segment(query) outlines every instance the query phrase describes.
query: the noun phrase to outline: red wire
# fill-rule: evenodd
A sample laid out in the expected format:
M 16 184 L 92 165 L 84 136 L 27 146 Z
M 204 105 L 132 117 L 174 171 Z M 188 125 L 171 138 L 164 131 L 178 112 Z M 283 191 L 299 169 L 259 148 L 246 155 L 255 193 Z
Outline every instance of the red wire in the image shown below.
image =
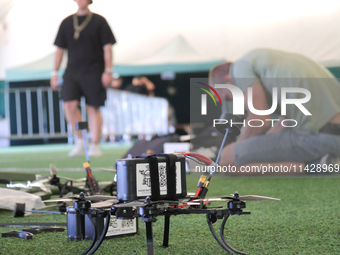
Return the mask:
M 91 170 L 89 169 L 88 168 L 88 173 L 90 178 L 92 178 Z
M 187 152 L 182 154 L 186 156 L 191 156 L 196 158 L 201 161 L 209 165 L 213 163 L 214 162 L 210 159 L 200 154 L 196 153 L 193 153 Z M 198 187 L 198 189 L 195 195 L 195 197 L 198 197 L 200 192 L 201 192 L 202 187 Z M 188 204 L 177 205 L 178 208 L 182 207 L 189 206 Z M 171 206 L 171 208 L 175 208 L 175 206 Z
M 181 207 L 190 206 L 187 204 L 184 204 L 176 206 L 180 208 Z
M 200 154 L 196 153 L 186 152 L 187 153 L 182 153 L 186 156 L 190 156 L 194 157 L 203 162 L 209 165 L 213 163 L 214 162 L 210 159 Z
M 201 190 L 201 187 L 198 187 L 198 189 L 195 195 L 195 197 L 198 197 Z
M 174 206 L 176 205 L 171 206 L 172 209 L 177 207 L 178 208 L 182 207 L 189 206 L 188 204 L 180 204 L 182 205 Z

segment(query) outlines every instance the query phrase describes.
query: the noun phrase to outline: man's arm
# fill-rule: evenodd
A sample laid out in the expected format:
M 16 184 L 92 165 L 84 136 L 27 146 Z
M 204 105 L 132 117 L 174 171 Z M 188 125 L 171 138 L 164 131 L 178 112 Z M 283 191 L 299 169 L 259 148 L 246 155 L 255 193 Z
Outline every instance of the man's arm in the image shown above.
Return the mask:
M 53 90 L 57 90 L 58 88 L 58 71 L 60 67 L 62 59 L 64 53 L 64 49 L 57 47 L 57 49 L 55 53 L 54 66 L 54 68 L 51 77 L 50 83 L 51 87 Z
M 103 48 L 104 54 L 105 70 L 103 74 L 102 75 L 102 82 L 105 87 L 108 87 L 111 83 L 113 78 L 112 77 L 112 69 L 113 55 L 112 44 L 105 44 Z
M 143 76 L 141 79 L 143 82 L 145 84 L 150 96 L 154 96 L 154 91 L 155 87 L 154 83 L 150 81 L 147 77 Z
M 270 117 L 269 115 L 256 115 L 249 111 L 249 108 L 247 103 L 246 104 L 246 106 L 248 111 L 248 115 L 245 121 L 246 121 L 246 125 L 245 126 L 242 130 L 241 134 L 238 140 L 236 141 L 241 141 L 252 137 L 264 134 L 267 132 L 270 126 L 270 122 L 264 120 L 271 118 Z M 253 105 L 255 109 L 260 110 L 267 110 L 268 108 L 267 102 L 266 98 L 265 93 L 261 84 L 257 83 L 250 86 L 252 88 L 253 92 Z M 265 123 L 262 127 L 252 127 L 248 126 L 248 121 L 252 119 L 256 119 L 261 120 Z M 248 98 L 246 93 L 245 98 L 245 103 L 248 102 Z M 252 125 L 259 125 L 258 123 L 254 124 Z

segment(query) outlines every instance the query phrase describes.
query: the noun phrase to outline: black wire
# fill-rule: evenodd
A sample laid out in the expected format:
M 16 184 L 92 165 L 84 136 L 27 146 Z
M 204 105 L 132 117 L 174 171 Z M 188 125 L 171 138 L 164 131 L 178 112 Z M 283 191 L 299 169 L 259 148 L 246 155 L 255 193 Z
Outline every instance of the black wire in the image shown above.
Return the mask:
M 106 217 L 106 222 L 104 228 L 104 229 L 99 240 L 96 245 L 93 249 L 89 254 L 89 255 L 93 255 L 98 248 L 99 248 L 103 241 L 107 233 L 110 223 L 110 215 L 109 213 Z
M 94 228 L 94 236 L 92 241 L 90 245 L 81 255 L 84 255 L 88 253 L 93 247 L 96 241 L 97 237 L 97 230 L 96 225 L 90 218 L 90 222 L 91 221 Z
M 248 254 L 237 250 L 228 244 L 225 238 L 224 233 L 224 229 L 227 219 L 228 221 L 229 215 L 225 217 L 224 217 L 220 230 L 220 236 L 222 241 L 225 245 L 226 246 L 232 251 L 237 254 L 243 255 L 247 255 Z
M 220 246 L 226 251 L 230 254 L 234 253 L 228 248 L 230 247 L 228 247 L 220 240 L 219 239 L 213 227 L 212 223 L 210 219 L 210 215 L 208 213 L 206 216 L 209 228 L 213 236 Z

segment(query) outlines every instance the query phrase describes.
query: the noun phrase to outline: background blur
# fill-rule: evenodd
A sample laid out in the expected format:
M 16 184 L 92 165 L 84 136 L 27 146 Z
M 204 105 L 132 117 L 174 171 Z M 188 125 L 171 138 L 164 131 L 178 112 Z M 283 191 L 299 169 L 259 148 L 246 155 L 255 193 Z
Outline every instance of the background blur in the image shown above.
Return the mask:
M 155 96 L 166 98 L 173 107 L 178 124 L 189 123 L 189 88 L 190 78 L 206 78 L 211 67 L 223 61 L 234 61 L 248 51 L 255 48 L 274 48 L 303 54 L 328 67 L 338 77 L 340 73 L 340 32 L 338 28 L 340 21 L 340 2 L 335 0 L 315 1 L 298 0 L 276 1 L 265 0 L 253 1 L 249 0 L 241 1 L 222 0 L 202 1 L 187 0 L 183 1 L 176 0 L 164 2 L 154 0 L 136 1 L 94 0 L 91 10 L 104 16 L 108 21 L 118 42 L 114 47 L 114 72 L 123 77 L 123 88 L 130 83 L 133 75 L 145 75 L 156 85 Z M 53 44 L 59 25 L 64 18 L 77 10 L 77 5 L 71 0 L 0 0 L 0 118 L 6 118 L 4 88 L 18 88 L 30 86 L 49 86 L 48 82 L 52 68 L 55 48 Z M 66 57 L 61 68 L 65 67 Z M 3 124 L 0 129 L 5 129 Z

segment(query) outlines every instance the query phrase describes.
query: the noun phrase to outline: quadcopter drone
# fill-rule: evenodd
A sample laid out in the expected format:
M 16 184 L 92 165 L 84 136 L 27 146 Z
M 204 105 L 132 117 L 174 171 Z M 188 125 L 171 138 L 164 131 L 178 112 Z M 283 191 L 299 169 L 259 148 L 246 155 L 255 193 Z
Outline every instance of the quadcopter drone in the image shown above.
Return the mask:
M 48 184 L 56 186 L 59 188 L 60 195 L 60 199 L 66 191 L 69 191 L 77 193 L 82 192 L 86 193 L 88 195 L 103 195 L 105 190 L 109 189 L 111 196 L 113 196 L 113 192 L 116 186 L 116 182 L 114 181 L 110 183 L 104 187 L 100 187 L 98 182 L 95 178 L 91 170 L 89 157 L 87 149 L 86 135 L 84 131 L 88 129 L 88 122 L 75 122 L 76 130 L 81 130 L 84 143 L 87 161 L 83 164 L 86 174 L 86 178 L 84 178 L 85 184 L 85 189 L 74 186 L 73 183 L 74 180 L 69 178 L 63 177 L 62 178 L 67 180 L 64 184 L 60 183 L 60 178 L 57 177 L 57 170 L 55 166 L 51 163 L 51 171 L 52 179 L 50 176 L 48 179 Z M 111 171 L 113 170 L 103 169 L 102 170 Z
M 208 187 L 214 172 L 212 170 L 209 177 L 202 175 L 198 183 L 198 189 L 194 196 L 187 196 L 185 162 L 187 158 L 216 169 L 225 142 L 228 134 L 235 136 L 240 135 L 240 127 L 235 125 L 231 126 L 227 123 L 222 129 L 220 124 L 219 129 L 225 133 L 221 147 L 215 163 L 210 159 L 197 153 L 179 153 L 138 156 L 134 158 L 116 160 L 117 182 L 117 198 L 103 198 L 102 202 L 91 204 L 91 200 L 94 196 L 86 197 L 82 192 L 79 197 L 70 198 L 75 200 L 73 208 L 68 208 L 68 235 L 69 239 L 75 238 L 85 232 L 92 227 L 92 243 L 83 254 L 92 254 L 99 248 L 103 241 L 110 225 L 110 217 L 114 217 L 119 220 L 130 220 L 141 217 L 146 226 L 147 251 L 149 255 L 153 255 L 153 244 L 152 223 L 157 221 L 157 216 L 164 216 L 165 220 L 164 227 L 163 247 L 168 247 L 169 239 L 170 216 L 184 214 L 205 214 L 210 231 L 220 246 L 228 253 L 245 254 L 229 245 L 224 235 L 224 228 L 229 216 L 251 214 L 242 210 L 246 208 L 246 201 L 258 201 L 265 200 L 278 201 L 281 199 L 254 195 L 240 196 L 237 191 L 233 195 L 210 198 L 205 198 L 208 191 Z M 226 208 L 220 207 L 209 207 L 211 201 L 225 201 L 227 204 Z M 219 235 L 214 231 L 213 224 L 222 219 Z M 229 114 L 220 117 L 224 119 L 232 119 L 234 123 L 239 121 L 237 116 Z

